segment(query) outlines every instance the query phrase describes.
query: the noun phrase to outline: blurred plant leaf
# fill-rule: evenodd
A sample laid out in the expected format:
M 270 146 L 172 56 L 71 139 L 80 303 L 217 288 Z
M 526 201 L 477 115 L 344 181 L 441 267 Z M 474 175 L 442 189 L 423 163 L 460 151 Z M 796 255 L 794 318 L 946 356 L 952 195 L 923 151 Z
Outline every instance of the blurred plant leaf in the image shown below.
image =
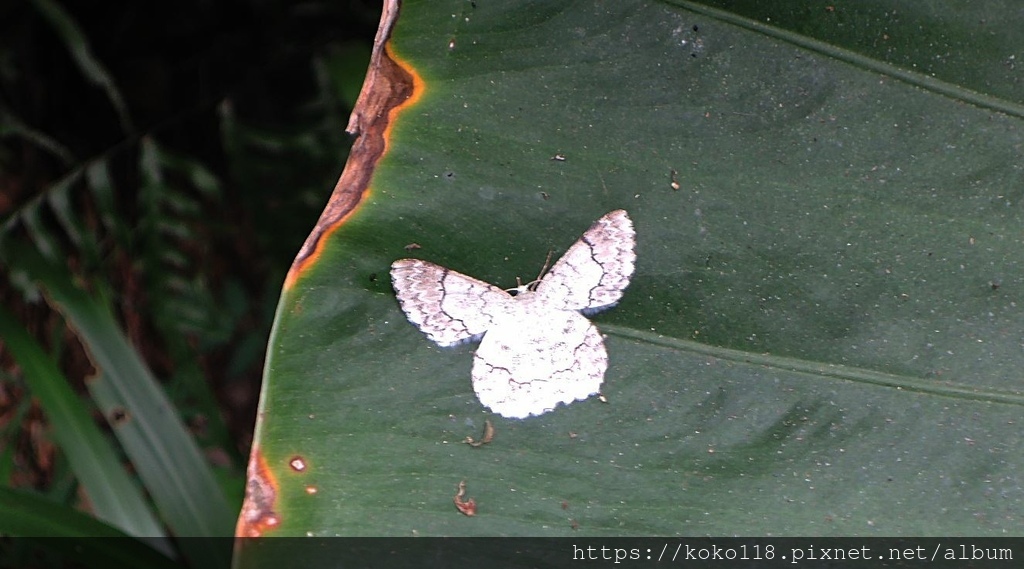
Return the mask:
M 102 63 L 92 52 L 88 39 L 70 14 L 55 0 L 32 0 L 32 3 L 42 16 L 47 20 L 64 43 L 72 57 L 84 76 L 92 83 L 103 89 L 118 116 L 124 133 L 130 133 L 133 129 L 131 118 L 124 100 L 111 75 Z
M 18 230 L 24 228 L 36 249 L 54 263 L 64 262 L 66 245 L 80 258 L 85 274 L 94 278 L 101 269 L 119 274 L 126 269 L 115 264 L 126 257 L 133 259 L 129 287 L 137 282 L 145 291 L 146 307 L 128 306 L 129 311 L 143 311 L 152 319 L 171 361 L 178 362 L 170 382 L 183 388 L 170 391 L 181 396 L 175 400 L 204 418 L 204 443 L 224 449 L 239 462 L 240 458 L 223 422 L 210 386 L 206 382 L 196 348 L 197 338 L 204 354 L 229 342 L 243 314 L 235 307 L 223 307 L 204 264 L 211 235 L 222 229 L 211 225 L 206 217 L 207 202 L 216 205 L 222 196 L 219 179 L 195 158 L 168 151 L 151 137 L 143 137 L 138 147 L 138 168 L 142 174 L 137 207 L 132 210 L 138 221 L 126 215 L 110 175 L 110 160 L 102 158 L 77 166 L 19 208 L 5 221 L 0 237 L 11 249 L 25 247 Z M 94 287 L 109 289 L 106 275 L 91 280 Z M 95 212 L 98 224 L 82 211 Z
M 161 553 L 143 540 L 136 539 L 90 516 L 54 503 L 36 494 L 0 487 L 0 511 L 5 512 L 0 518 L 0 532 L 6 535 L 27 536 L 47 539 L 39 544 L 51 554 L 55 552 L 62 554 L 66 563 L 73 560 L 75 566 L 90 567 L 133 567 L 157 569 L 179 567 L 178 563 Z M 6 566 L 13 561 L 0 555 L 0 562 Z M 32 567 L 38 563 L 38 559 L 32 559 Z M 79 538 L 63 540 L 53 538 Z
M 79 335 L 99 373 L 86 385 L 157 506 L 161 516 L 177 537 L 209 537 L 230 535 L 234 514 L 200 450 L 154 377 L 118 327 L 107 304 L 78 288 L 66 270 L 28 250 L 8 250 L 5 255 L 12 270 L 25 271 L 45 292 L 48 298 L 64 315 Z M 223 567 L 228 565 L 227 553 L 215 542 L 199 540 L 181 540 L 180 545 L 191 562 Z
M 4 345 L 18 361 L 27 385 L 34 397 L 38 398 L 53 430 L 53 438 L 68 457 L 76 477 L 85 489 L 92 510 L 96 517 L 130 535 L 155 537 L 164 536 L 164 530 L 149 508 L 148 502 L 129 477 L 117 454 L 96 426 L 82 402 L 74 392 L 56 364 L 6 309 L 0 307 L 0 337 L 4 337 Z
M 64 145 L 45 133 L 26 124 L 7 110 L 4 105 L 0 102 L 0 137 L 10 137 L 17 136 L 27 140 L 57 157 L 66 164 L 70 164 L 74 159 L 73 153 Z

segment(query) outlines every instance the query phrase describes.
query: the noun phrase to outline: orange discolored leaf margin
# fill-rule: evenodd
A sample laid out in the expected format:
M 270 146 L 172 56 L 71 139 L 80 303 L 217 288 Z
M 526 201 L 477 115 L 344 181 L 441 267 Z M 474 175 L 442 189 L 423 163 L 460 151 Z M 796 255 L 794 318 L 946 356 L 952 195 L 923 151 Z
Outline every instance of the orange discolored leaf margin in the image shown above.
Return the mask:
M 399 112 L 417 101 L 422 95 L 424 88 L 422 80 L 413 68 L 394 54 L 388 44 L 393 27 L 399 15 L 400 0 L 387 0 L 384 5 L 366 77 L 346 129 L 347 133 L 358 136 L 350 151 L 346 165 L 320 218 L 300 249 L 285 280 L 284 289 L 290 289 L 305 269 L 315 261 L 327 236 L 343 223 L 364 200 L 370 190 L 369 183 L 377 163 L 387 151 L 390 131 Z
M 387 44 L 399 13 L 400 0 L 385 0 L 366 78 L 345 131 L 356 136 L 344 169 L 318 221 L 297 254 L 284 283 L 286 292 L 295 284 L 303 272 L 316 261 L 328 236 L 352 215 L 368 194 L 370 181 L 376 165 L 387 150 L 390 130 L 398 113 L 418 100 L 423 91 L 423 82 L 412 68 L 393 54 Z M 236 528 L 236 537 L 258 537 L 279 526 L 282 520 L 276 509 L 279 492 L 274 473 L 258 448 L 254 446 L 250 454 L 247 476 L 246 494 Z M 307 493 L 315 493 L 315 487 L 307 487 Z M 290 465 L 296 469 L 294 459 Z
M 280 524 L 280 518 L 274 509 L 275 504 L 278 493 L 278 485 L 265 459 L 258 449 L 254 449 L 251 454 L 247 472 L 246 494 L 236 528 L 235 533 L 236 537 L 260 537 L 267 531 L 272 530 Z

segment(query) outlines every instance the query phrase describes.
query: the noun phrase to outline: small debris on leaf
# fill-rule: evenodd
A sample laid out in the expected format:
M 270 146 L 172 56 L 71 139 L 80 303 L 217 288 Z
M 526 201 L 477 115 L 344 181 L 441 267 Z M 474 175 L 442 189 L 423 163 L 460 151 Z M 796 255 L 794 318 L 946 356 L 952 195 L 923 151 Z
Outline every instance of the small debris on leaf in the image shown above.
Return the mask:
M 463 501 L 463 497 L 465 496 L 465 481 L 461 481 L 458 485 L 458 491 L 453 500 L 456 507 L 460 512 L 468 517 L 473 517 L 476 513 L 476 506 L 475 501 L 473 498 Z
M 464 442 L 472 447 L 477 448 L 489 443 L 493 440 L 495 432 L 492 422 L 489 420 L 485 420 L 484 429 L 482 438 L 478 441 L 469 436 L 467 436 Z

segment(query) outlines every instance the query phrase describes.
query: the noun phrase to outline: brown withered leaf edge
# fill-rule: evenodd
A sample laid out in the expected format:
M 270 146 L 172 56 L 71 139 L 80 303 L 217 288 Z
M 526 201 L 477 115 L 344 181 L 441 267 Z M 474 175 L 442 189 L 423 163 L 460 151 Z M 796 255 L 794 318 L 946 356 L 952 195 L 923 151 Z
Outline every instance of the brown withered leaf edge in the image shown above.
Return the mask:
M 235 537 L 258 537 L 278 526 L 281 520 L 274 510 L 274 506 L 278 494 L 276 481 L 266 461 L 258 449 L 254 448 L 251 454 L 247 471 L 246 494 L 236 526 Z
M 365 80 L 346 129 L 348 133 L 356 136 L 343 171 L 317 223 L 301 247 L 289 272 L 285 287 L 290 286 L 308 263 L 314 258 L 323 238 L 360 204 L 368 189 L 370 180 L 377 163 L 386 149 L 386 132 L 394 117 L 394 111 L 413 96 L 415 80 L 412 74 L 397 62 L 386 47 L 400 10 L 400 0 L 385 0 Z
M 386 131 L 393 118 L 393 111 L 413 96 L 415 80 L 412 75 L 394 60 L 388 52 L 386 45 L 399 13 L 400 0 L 385 0 L 366 78 L 346 130 L 357 137 L 352 147 L 344 170 L 332 193 L 328 203 L 312 231 L 300 249 L 286 279 L 285 288 L 290 287 L 307 263 L 313 260 L 324 236 L 337 225 L 358 206 L 366 193 L 374 168 L 386 149 Z M 236 537 L 258 537 L 278 527 L 282 521 L 275 509 L 278 491 L 273 472 L 254 443 L 249 459 L 246 494 L 236 527 Z

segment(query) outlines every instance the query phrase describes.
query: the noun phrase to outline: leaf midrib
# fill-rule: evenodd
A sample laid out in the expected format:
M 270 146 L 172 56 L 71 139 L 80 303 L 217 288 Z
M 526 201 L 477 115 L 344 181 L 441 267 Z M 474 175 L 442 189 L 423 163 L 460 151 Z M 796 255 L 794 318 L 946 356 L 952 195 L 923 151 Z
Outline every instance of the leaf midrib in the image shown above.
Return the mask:
M 946 380 L 938 383 L 910 376 L 893 374 L 841 364 L 826 363 L 764 353 L 752 353 L 730 348 L 709 345 L 648 332 L 620 325 L 602 324 L 601 330 L 605 333 L 641 341 L 651 345 L 670 348 L 674 350 L 709 356 L 731 362 L 754 365 L 822 378 L 888 387 L 896 390 L 928 394 L 957 399 L 1024 406 L 1024 393 L 965 384 Z
M 773 26 L 729 12 L 685 0 L 673 0 L 673 4 L 683 8 L 769 37 L 774 38 L 849 64 L 878 73 L 934 93 L 983 108 L 987 108 L 1019 118 L 1024 118 L 1024 105 L 982 93 L 889 63 L 800 34 Z

